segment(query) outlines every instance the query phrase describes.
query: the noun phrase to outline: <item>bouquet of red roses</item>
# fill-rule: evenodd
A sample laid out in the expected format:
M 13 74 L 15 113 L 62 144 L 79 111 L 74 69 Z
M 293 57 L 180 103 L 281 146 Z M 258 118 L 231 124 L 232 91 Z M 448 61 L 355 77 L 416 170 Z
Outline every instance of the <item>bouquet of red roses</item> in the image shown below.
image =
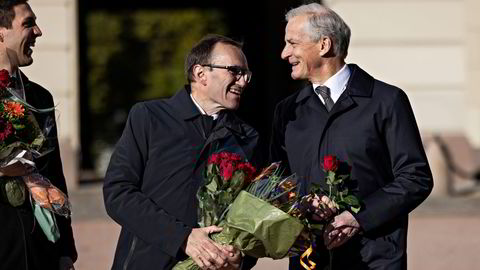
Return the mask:
M 197 198 L 199 203 L 198 222 L 201 227 L 206 227 L 219 224 L 228 208 L 241 190 L 252 180 L 255 175 L 256 169 L 248 162 L 243 161 L 242 157 L 238 154 L 227 152 L 213 153 L 209 158 L 205 173 L 205 183 L 197 193 Z
M 0 168 L 7 170 L 9 166 L 15 166 L 17 162 L 30 165 L 34 168 L 35 164 L 31 158 L 37 158 L 52 150 L 44 147 L 44 143 L 48 132 L 52 127 L 46 124 L 42 130 L 39 126 L 32 111 L 43 112 L 48 112 L 54 108 L 38 110 L 26 102 L 23 96 L 17 93 L 24 89 L 12 89 L 12 79 L 6 69 L 0 70 Z M 67 196 L 61 191 L 50 183 L 50 181 L 34 171 L 30 174 L 22 177 L 5 177 L 1 180 L 2 192 L 9 203 L 13 206 L 18 206 L 24 203 L 26 197 L 24 185 L 26 186 L 33 200 L 32 205 L 37 220 L 49 239 L 54 242 L 59 236 L 54 217 L 49 211 L 58 214 L 69 217 L 71 208 Z
M 254 179 L 256 169 L 249 163 L 243 161 L 240 155 L 223 152 L 211 156 L 208 162 L 205 177 L 205 185 L 199 189 L 197 196 L 199 203 L 199 224 L 203 227 L 214 225 L 224 228 L 221 232 L 210 236 L 217 243 L 234 246 L 245 254 L 256 258 L 267 257 L 277 259 L 291 255 L 291 249 L 305 228 L 303 223 L 296 217 L 286 212 L 297 209 L 298 190 L 295 175 L 284 178 L 280 177 L 279 163 L 274 163 L 265 169 Z M 174 270 L 195 269 L 200 269 L 190 257 L 189 259 L 177 263 Z

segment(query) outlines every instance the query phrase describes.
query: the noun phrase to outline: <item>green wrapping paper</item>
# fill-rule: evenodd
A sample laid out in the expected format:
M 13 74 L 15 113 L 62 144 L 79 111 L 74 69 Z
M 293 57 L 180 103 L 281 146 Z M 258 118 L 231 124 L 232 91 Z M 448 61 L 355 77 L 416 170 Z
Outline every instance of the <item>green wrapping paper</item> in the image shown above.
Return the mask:
M 303 224 L 295 218 L 282 211 L 277 208 L 245 191 L 241 191 L 230 207 L 225 220 L 218 225 L 223 227 L 223 231 L 217 234 L 212 235 L 212 239 L 216 242 L 222 244 L 229 244 L 234 246 L 245 254 L 256 258 L 267 257 L 275 259 L 283 258 L 287 256 L 290 249 L 304 228 Z M 180 262 L 172 269 L 176 270 L 187 270 L 201 269 L 189 258 Z
M 241 191 L 232 205 L 227 215 L 226 222 L 227 226 L 241 231 L 248 232 L 248 234 L 241 234 L 235 239 L 234 244 L 245 253 L 250 256 L 258 258 L 263 257 L 278 259 L 285 257 L 297 238 L 304 228 L 303 224 L 295 218 L 264 201 L 259 199 L 247 192 Z M 250 250 L 249 242 L 255 241 L 255 238 L 261 241 L 264 248 L 262 252 L 256 248 Z

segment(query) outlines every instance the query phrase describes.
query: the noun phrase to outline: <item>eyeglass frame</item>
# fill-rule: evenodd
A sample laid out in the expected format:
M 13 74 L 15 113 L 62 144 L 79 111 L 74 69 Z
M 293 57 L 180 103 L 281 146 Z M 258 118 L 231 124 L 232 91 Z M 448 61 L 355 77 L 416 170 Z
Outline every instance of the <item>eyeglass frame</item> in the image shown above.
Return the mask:
M 211 64 L 203 64 L 200 66 L 204 66 L 212 68 L 226 69 L 227 70 L 235 76 L 236 80 L 241 80 L 239 79 L 243 77 L 246 83 L 250 82 L 252 77 L 252 73 L 250 70 L 237 66 L 234 65 L 230 66 L 217 65 Z

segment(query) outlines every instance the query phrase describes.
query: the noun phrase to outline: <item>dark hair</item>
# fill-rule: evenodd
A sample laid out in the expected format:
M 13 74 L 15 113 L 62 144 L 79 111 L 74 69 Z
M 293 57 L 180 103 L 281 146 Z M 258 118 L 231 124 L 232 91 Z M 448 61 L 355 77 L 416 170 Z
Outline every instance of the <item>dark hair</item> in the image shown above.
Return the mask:
M 231 45 L 242 49 L 243 44 L 227 37 L 221 35 L 215 34 L 208 34 L 201 39 L 191 50 L 185 59 L 184 70 L 187 81 L 190 83 L 194 81 L 193 74 L 193 67 L 198 64 L 208 64 L 210 60 L 212 51 L 217 43 L 221 43 Z
M 0 0 L 0 27 L 11 28 L 12 26 L 12 21 L 14 20 L 15 16 L 14 6 L 16 6 L 22 4 L 26 4 L 28 0 Z

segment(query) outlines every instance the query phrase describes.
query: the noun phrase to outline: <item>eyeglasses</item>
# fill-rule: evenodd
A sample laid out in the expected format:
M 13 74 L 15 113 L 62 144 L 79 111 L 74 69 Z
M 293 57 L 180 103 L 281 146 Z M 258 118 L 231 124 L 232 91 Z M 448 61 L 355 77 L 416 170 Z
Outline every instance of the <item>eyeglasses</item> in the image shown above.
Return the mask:
M 237 66 L 224 66 L 209 64 L 205 64 L 201 66 L 206 66 L 212 68 L 226 69 L 227 70 L 233 75 L 235 76 L 236 80 L 240 80 L 243 77 L 246 83 L 249 83 L 251 79 L 252 75 L 252 73 L 250 70 Z

